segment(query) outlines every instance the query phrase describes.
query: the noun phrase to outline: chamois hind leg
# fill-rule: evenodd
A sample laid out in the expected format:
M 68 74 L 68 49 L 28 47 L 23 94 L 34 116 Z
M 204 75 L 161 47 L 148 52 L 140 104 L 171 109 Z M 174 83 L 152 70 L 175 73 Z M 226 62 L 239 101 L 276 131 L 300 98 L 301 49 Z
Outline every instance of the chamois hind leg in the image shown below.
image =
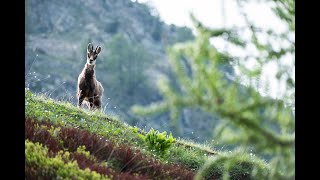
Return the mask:
M 88 109 L 92 110 L 94 106 L 94 98 L 92 94 L 90 97 L 88 97 L 89 104 L 90 108 Z
M 100 111 L 101 109 L 102 104 L 101 101 L 101 97 L 98 97 L 94 99 L 94 104 L 95 108 L 99 109 Z

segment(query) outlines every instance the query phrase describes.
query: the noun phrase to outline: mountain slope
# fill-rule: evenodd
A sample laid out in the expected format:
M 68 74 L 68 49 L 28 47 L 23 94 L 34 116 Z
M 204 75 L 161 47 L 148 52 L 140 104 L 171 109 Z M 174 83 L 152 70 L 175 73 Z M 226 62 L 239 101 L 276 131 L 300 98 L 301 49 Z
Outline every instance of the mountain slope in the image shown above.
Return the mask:
M 26 117 L 25 121 L 26 157 L 26 178 L 30 179 L 34 178 L 83 177 L 102 179 L 175 179 L 179 178 L 186 179 L 193 179 L 199 168 L 203 166 L 206 160 L 212 157 L 220 155 L 208 146 L 194 143 L 184 140 L 176 140 L 168 150 L 160 153 L 150 148 L 146 142 L 146 132 L 136 127 L 133 127 L 124 123 L 115 117 L 109 116 L 99 112 L 93 112 L 75 107 L 71 103 L 57 101 L 40 94 L 35 95 L 26 89 L 25 99 Z M 241 162 L 234 178 L 241 179 L 247 179 L 250 175 L 244 171 L 249 167 L 242 167 Z M 219 173 L 209 176 L 219 178 Z

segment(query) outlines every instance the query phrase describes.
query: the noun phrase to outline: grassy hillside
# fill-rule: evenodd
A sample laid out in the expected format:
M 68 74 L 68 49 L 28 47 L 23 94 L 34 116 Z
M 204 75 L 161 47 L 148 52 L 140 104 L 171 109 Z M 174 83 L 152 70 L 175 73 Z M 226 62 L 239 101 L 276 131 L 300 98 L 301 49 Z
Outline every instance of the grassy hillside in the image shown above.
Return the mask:
M 149 133 L 135 127 L 130 126 L 124 123 L 116 117 L 109 116 L 100 112 L 92 112 L 78 108 L 69 103 L 56 101 L 43 95 L 35 95 L 26 89 L 25 98 L 25 152 L 26 156 L 25 167 L 26 179 L 55 179 L 59 178 L 70 179 L 77 177 L 77 179 L 192 179 L 196 176 L 199 169 L 202 168 L 206 161 L 213 158 L 224 152 L 215 152 L 213 148 L 206 145 L 194 143 L 186 140 L 176 139 L 168 149 L 162 151 L 152 147 L 146 137 L 150 138 Z M 250 175 L 246 172 L 253 167 L 249 164 L 242 164 L 239 160 L 239 165 L 231 174 L 232 179 L 250 179 Z M 207 167 L 204 173 L 208 179 L 220 179 L 221 177 L 221 167 Z

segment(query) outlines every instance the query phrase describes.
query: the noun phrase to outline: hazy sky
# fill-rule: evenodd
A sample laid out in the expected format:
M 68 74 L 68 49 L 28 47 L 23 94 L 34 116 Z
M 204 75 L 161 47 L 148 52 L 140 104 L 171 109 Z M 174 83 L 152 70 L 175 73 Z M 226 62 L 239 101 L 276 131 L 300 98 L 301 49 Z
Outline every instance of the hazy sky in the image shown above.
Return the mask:
M 240 14 L 240 12 L 235 0 L 139 0 L 137 2 L 146 3 L 154 7 L 163 21 L 168 24 L 174 24 L 180 26 L 186 26 L 193 28 L 191 21 L 189 17 L 189 13 L 192 12 L 198 20 L 199 19 L 205 25 L 213 28 L 230 27 L 235 25 L 240 26 L 245 26 L 244 20 Z M 246 5 L 245 11 L 248 15 L 248 18 L 259 27 L 270 28 L 277 32 L 283 32 L 286 30 L 286 26 L 274 15 L 270 8 L 271 4 L 266 5 L 266 2 L 260 3 L 253 3 Z M 279 86 L 274 79 L 277 66 L 278 65 L 269 63 L 265 68 L 263 72 L 264 75 L 262 80 L 268 79 L 270 86 L 270 91 L 268 94 L 277 98 L 279 91 L 284 93 L 284 86 Z M 217 42 L 213 43 L 217 48 L 221 48 L 225 44 Z M 289 61 L 293 58 L 288 56 L 287 60 Z M 235 49 L 233 53 L 238 53 Z M 279 44 L 275 44 L 275 46 L 280 44 L 280 41 Z M 292 74 L 292 75 L 294 79 L 294 74 Z
M 142 2 L 147 3 L 156 8 L 162 20 L 167 23 L 176 25 L 192 27 L 192 24 L 189 17 L 189 12 L 193 12 L 198 19 L 206 25 L 213 27 L 221 27 L 224 25 L 228 26 L 233 25 L 243 25 L 243 18 L 240 16 L 238 7 L 235 0 L 138 0 L 138 2 Z M 266 7 L 266 3 L 250 3 L 245 10 L 248 14 L 251 19 L 259 26 L 270 27 L 279 31 L 283 31 L 285 27 L 274 15 L 270 9 L 271 8 Z

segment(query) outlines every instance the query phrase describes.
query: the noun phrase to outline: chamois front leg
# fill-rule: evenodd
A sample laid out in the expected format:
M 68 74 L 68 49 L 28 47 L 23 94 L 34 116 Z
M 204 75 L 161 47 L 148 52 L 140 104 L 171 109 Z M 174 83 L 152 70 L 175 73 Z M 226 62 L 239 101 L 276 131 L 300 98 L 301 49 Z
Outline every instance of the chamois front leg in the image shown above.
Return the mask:
M 80 108 L 82 104 L 84 99 L 84 95 L 82 93 L 80 96 L 79 94 L 77 107 L 79 107 Z

